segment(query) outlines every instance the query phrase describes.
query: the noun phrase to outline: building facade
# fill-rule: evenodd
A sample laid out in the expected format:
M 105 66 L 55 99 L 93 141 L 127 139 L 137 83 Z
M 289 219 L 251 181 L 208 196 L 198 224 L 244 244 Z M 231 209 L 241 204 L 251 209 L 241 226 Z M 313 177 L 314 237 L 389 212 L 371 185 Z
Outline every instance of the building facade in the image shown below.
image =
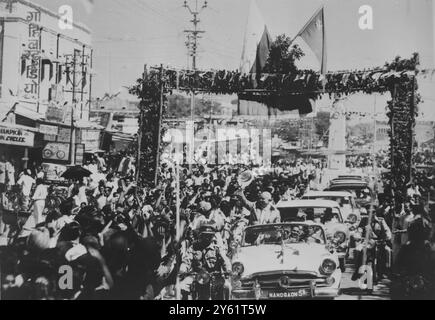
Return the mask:
M 52 105 L 67 105 L 70 109 L 72 104 L 76 104 L 77 117 L 81 119 L 88 119 L 91 84 L 90 80 L 92 59 L 91 34 L 90 30 L 79 24 L 71 23 L 69 28 L 58 14 L 26 1 L 0 2 L 1 47 L 0 64 L 0 82 L 1 86 L 0 99 L 3 108 L 8 108 L 15 97 L 26 108 L 45 115 Z
M 90 136 L 95 140 L 97 133 L 88 132 L 95 128 L 89 125 L 90 102 L 92 98 L 92 60 L 93 52 L 91 44 L 92 37 L 89 28 L 71 19 L 67 7 L 61 8 L 60 13 L 51 11 L 41 6 L 25 0 L 2 0 L 0 4 L 0 125 L 3 129 L 0 133 L 0 154 L 17 154 L 17 166 L 26 168 L 34 162 L 40 164 L 50 162 L 64 165 L 76 163 L 76 155 L 83 153 L 83 145 Z M 23 140 L 19 136 L 26 133 L 29 137 L 24 144 L 15 142 Z

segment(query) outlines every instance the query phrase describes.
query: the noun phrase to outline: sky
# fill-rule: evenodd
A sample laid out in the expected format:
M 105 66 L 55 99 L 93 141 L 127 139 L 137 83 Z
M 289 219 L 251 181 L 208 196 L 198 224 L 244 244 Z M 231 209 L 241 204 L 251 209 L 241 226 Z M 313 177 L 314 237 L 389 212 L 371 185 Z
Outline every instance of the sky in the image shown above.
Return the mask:
M 293 38 L 318 8 L 324 3 L 327 43 L 328 71 L 370 68 L 383 65 L 387 61 L 391 61 L 395 56 L 410 57 L 413 52 L 420 52 L 422 68 L 434 68 L 435 63 L 434 50 L 434 12 L 431 6 L 432 0 L 256 0 L 270 32 L 273 37 L 283 33 Z M 86 11 L 80 0 L 34 0 L 55 11 L 60 5 L 67 4 L 73 6 L 75 20 L 82 22 L 92 30 L 95 55 L 94 65 L 97 73 L 94 86 L 96 95 L 101 97 L 105 92 L 115 93 L 134 82 L 140 76 L 144 64 L 170 66 L 185 69 L 188 65 L 188 60 L 184 30 L 190 28 L 191 17 L 186 8 L 182 8 L 183 0 L 94 0 L 95 5 L 91 15 Z M 234 70 L 239 68 L 250 0 L 208 0 L 209 6 L 200 15 L 200 28 L 206 32 L 200 41 L 198 69 L 227 69 Z M 421 79 L 420 87 L 425 103 L 421 106 L 425 114 L 435 119 L 435 79 Z M 358 11 L 362 5 L 369 5 L 373 8 L 374 30 L 360 30 L 358 23 L 361 15 Z M 306 55 L 298 65 L 302 68 L 320 69 L 319 63 L 307 45 L 299 38 L 295 42 L 301 45 Z M 188 0 L 189 4 L 194 5 L 195 0 Z M 364 100 L 372 102 L 374 98 L 370 97 Z M 205 1 L 198 0 L 200 7 Z

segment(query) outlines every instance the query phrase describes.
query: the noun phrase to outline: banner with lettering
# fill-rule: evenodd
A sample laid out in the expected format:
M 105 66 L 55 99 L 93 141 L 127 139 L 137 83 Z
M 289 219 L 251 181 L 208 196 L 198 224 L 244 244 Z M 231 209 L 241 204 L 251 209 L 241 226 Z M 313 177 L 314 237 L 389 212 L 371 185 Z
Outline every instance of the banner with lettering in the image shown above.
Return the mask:
M 41 12 L 38 10 L 34 11 L 29 11 L 26 20 L 28 23 L 28 40 L 21 57 L 22 68 L 21 72 L 25 79 L 23 99 L 36 101 L 38 98 L 40 90 L 41 46 L 41 37 L 42 29 L 40 25 L 41 21 Z

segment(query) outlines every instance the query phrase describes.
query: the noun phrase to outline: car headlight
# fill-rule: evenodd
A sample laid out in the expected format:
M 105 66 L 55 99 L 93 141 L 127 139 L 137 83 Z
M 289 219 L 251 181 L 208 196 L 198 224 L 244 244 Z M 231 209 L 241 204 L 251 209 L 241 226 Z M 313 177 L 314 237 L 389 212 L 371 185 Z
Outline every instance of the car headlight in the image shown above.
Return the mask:
M 352 224 L 353 224 L 357 223 L 358 219 L 357 215 L 355 214 L 349 214 L 348 218 L 347 219 L 348 222 Z
M 244 267 L 242 263 L 238 262 L 237 262 L 232 265 L 232 269 L 233 275 L 237 276 L 241 276 L 242 275 L 244 271 Z
M 345 233 L 341 231 L 337 231 L 334 235 L 334 239 L 337 244 L 341 244 L 345 242 L 346 240 L 346 235 Z
M 329 286 L 332 286 L 335 282 L 336 281 L 334 277 L 330 276 L 332 277 L 328 277 L 326 280 L 326 284 Z
M 336 270 L 337 266 L 335 262 L 333 260 L 329 259 L 325 259 L 322 263 L 320 270 L 323 274 L 328 275 L 330 275 Z

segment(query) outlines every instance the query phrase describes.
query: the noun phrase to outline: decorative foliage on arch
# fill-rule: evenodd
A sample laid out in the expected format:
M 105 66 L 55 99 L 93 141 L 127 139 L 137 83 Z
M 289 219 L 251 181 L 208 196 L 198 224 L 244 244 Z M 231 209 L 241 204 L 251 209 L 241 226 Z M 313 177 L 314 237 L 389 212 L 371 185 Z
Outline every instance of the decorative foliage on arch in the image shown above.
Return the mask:
M 164 86 L 164 79 L 158 69 L 152 69 L 144 78 L 138 79 L 135 85 L 129 88 L 129 93 L 138 96 L 141 101 L 139 106 L 140 110 L 138 139 L 140 139 L 141 150 L 140 151 L 141 158 L 137 160 L 140 165 L 138 169 L 139 171 L 139 178 L 138 185 L 153 185 L 155 180 L 157 165 L 156 155 L 161 152 L 163 147 L 162 143 L 159 144 L 159 131 L 162 137 L 167 131 L 163 124 L 163 120 L 160 116 L 160 109 L 162 106 L 162 118 L 166 113 L 166 95 L 168 92 Z M 161 90 L 162 86 L 164 91 L 162 95 Z M 159 128 L 162 123 L 162 129 Z M 161 106 L 161 101 L 164 104 Z

